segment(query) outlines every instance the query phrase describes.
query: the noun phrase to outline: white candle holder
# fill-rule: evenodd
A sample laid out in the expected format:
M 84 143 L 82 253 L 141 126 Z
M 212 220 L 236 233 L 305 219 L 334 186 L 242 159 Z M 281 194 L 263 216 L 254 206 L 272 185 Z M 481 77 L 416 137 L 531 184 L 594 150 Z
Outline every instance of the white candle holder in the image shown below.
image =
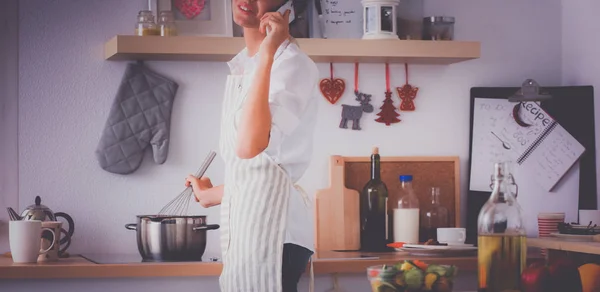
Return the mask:
M 401 0 L 362 0 L 363 12 L 363 39 L 399 39 L 397 32 L 397 16 L 396 10 Z

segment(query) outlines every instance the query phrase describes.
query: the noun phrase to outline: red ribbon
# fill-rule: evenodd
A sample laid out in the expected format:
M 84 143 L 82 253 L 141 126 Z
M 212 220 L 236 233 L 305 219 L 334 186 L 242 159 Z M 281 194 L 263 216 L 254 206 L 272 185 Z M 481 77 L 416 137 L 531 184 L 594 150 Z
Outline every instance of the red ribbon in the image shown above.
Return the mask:
M 331 80 L 335 79 L 334 78 L 333 65 L 330 61 L 330 70 Z
M 405 65 L 405 72 L 406 80 L 406 84 L 410 83 L 408 82 L 409 78 L 408 75 L 409 77 L 408 73 L 409 75 L 408 70 L 408 66 L 406 62 Z
M 358 82 L 359 78 L 359 72 L 358 74 L 359 68 L 359 64 L 357 63 L 355 63 L 355 92 L 358 92 L 359 90 Z
M 386 92 L 391 92 L 390 87 L 390 80 L 389 67 L 388 63 L 385 64 L 386 78 Z

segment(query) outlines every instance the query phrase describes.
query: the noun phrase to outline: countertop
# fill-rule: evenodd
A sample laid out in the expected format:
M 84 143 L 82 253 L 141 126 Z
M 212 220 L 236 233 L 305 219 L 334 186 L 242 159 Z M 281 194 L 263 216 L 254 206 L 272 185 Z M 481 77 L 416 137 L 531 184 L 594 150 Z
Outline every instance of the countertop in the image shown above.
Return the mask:
M 219 276 L 223 265 L 219 262 L 141 262 L 121 264 L 96 264 L 76 254 L 68 258 L 61 259 L 57 262 L 48 262 L 33 264 L 15 264 L 10 257 L 0 257 L 0 279 L 45 279 L 68 278 L 121 278 L 144 277 L 171 277 L 204 276 Z M 319 251 L 314 258 L 314 274 L 331 274 L 366 273 L 366 268 L 374 265 L 393 264 L 399 261 L 410 259 L 418 259 L 428 263 L 457 265 L 459 271 L 475 271 L 477 264 L 477 256 L 459 257 L 419 257 L 411 256 L 404 252 L 376 253 L 344 252 Z

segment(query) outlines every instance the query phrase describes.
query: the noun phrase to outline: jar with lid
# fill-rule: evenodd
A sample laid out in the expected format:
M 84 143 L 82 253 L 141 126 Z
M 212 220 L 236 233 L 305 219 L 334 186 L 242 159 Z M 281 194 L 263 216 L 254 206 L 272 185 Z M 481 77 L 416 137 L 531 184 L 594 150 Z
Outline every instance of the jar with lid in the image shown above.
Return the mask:
M 158 21 L 158 25 L 161 37 L 162 36 L 176 36 L 177 34 L 177 27 L 174 19 L 174 15 L 172 11 L 161 11 L 159 17 Z
M 399 196 L 398 204 L 393 213 L 393 225 L 394 241 L 415 244 L 419 244 L 419 222 L 420 218 L 419 201 L 412 184 L 413 179 L 412 175 L 401 175 L 399 179 L 401 183 L 401 192 Z
M 423 40 L 454 40 L 454 28 L 455 18 L 446 16 L 432 16 L 430 17 L 425 17 L 423 20 Z
M 135 34 L 139 36 L 158 35 L 159 33 L 157 26 L 155 22 L 154 17 L 151 11 L 147 10 L 143 10 L 139 12 L 135 29 Z

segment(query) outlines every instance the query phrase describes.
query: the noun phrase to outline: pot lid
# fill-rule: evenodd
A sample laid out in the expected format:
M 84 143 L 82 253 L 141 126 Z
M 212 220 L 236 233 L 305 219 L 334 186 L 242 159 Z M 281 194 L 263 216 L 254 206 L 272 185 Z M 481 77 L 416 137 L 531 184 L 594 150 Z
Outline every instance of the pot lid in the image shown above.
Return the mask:
M 55 220 L 54 214 L 52 210 L 45 205 L 41 204 L 41 200 L 40 196 L 36 196 L 35 203 L 25 208 L 21 215 L 24 220 L 39 220 L 43 221 L 48 220 Z

